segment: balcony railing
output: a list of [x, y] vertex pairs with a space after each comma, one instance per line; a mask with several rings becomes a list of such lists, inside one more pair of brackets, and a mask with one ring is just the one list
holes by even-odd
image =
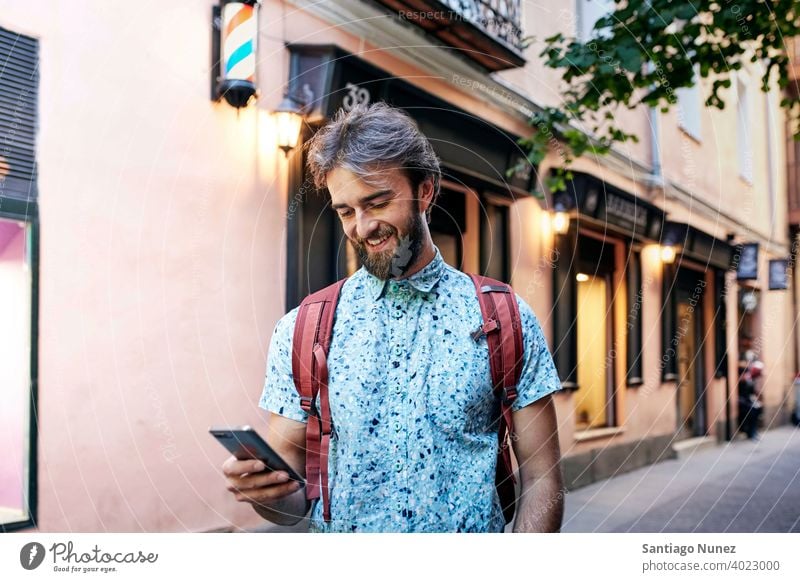
[[403, 20], [418, 26], [447, 45], [456, 49], [464, 56], [478, 63], [490, 71], [519, 67], [525, 64], [523, 53], [523, 33], [521, 27], [521, 0], [375, 0]]

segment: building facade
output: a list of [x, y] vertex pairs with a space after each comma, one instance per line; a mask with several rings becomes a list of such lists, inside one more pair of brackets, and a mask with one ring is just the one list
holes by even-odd
[[734, 436], [740, 336], [749, 335], [766, 367], [763, 387], [767, 426], [785, 421], [797, 359], [794, 289], [779, 289], [780, 260], [793, 264], [787, 207], [787, 132], [777, 93], [760, 93], [757, 71], [738, 75], [724, 112], [702, 108], [702, 86], [677, 93], [676, 109], [667, 115], [639, 109], [619, 114], [640, 139], [601, 159], [579, 158], [566, 192], [531, 196], [561, 159], [557, 146], [538, 167], [525, 166], [517, 140], [535, 130], [527, 121], [538, 107], [559, 102], [559, 78], [539, 61], [537, 44], [525, 48], [523, 35], [588, 34], [603, 3], [443, 2], [262, 2], [258, 10], [254, 63], [258, 100], [237, 110], [215, 95], [221, 21], [212, 1], [172, 3], [154, 14], [137, 5], [114, 6], [96, 0], [46, 11], [12, 0], [0, 16], [0, 51], [9, 68], [0, 75], [0, 291], [11, 306], [0, 349], [6, 431], [1, 447], [12, 452], [0, 468], [0, 516], [5, 530], [36, 527], [44, 531], [200, 531], [258, 527], [262, 520], [226, 492], [219, 468], [226, 455], [207, 433], [210, 425], [263, 425], [266, 416], [257, 407], [271, 334], [278, 319], [309, 293], [359, 268], [323, 193], [313, 190], [300, 147], [281, 152], [275, 112], [286, 94], [307, 105], [299, 145], [340, 108], [382, 99], [408, 111], [431, 141], [443, 165], [442, 193], [430, 223], [434, 240], [449, 264], [511, 282], [541, 321], [565, 389], [555, 396], [565, 479], [570, 489], [674, 455], [678, 449]]

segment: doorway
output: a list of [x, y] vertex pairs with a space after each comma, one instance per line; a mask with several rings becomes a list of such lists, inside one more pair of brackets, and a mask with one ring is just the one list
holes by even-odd
[[614, 385], [615, 352], [613, 348], [614, 318], [613, 287], [615, 242], [602, 235], [587, 232], [579, 234], [577, 241], [576, 281], [577, 373], [578, 389], [575, 394], [575, 425], [577, 430], [582, 430], [616, 426]]
[[677, 363], [676, 396], [676, 437], [680, 439], [706, 435], [705, 400], [704, 347], [702, 306], [705, 286], [704, 273], [682, 267], [678, 272], [675, 299], [677, 324], [675, 330], [678, 339], [676, 353]]
[[611, 327], [606, 321], [610, 311], [610, 284], [608, 276], [579, 273], [577, 280], [577, 296], [579, 315], [577, 319], [578, 377], [579, 392], [576, 403], [576, 428], [580, 430], [610, 426], [609, 406], [611, 401], [609, 387], [613, 386], [612, 370], [610, 364], [609, 349], [611, 345], [610, 331]]

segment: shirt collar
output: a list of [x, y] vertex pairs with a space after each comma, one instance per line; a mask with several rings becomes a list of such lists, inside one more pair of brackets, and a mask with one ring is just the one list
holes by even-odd
[[[430, 292], [440, 279], [445, 269], [446, 265], [437, 247], [434, 245], [435, 254], [432, 260], [422, 269], [408, 277], [397, 281], [399, 283], [406, 282], [412, 287], [418, 291], [423, 292]], [[367, 282], [371, 297], [376, 301], [381, 298], [388, 282], [387, 280], [381, 280], [365, 270]]]

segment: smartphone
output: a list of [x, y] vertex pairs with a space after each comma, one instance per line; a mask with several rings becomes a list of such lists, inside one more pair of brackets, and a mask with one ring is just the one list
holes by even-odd
[[287, 473], [290, 479], [296, 481], [305, 487], [305, 481], [277, 452], [273, 450], [252, 427], [248, 426], [231, 428], [217, 428], [213, 427], [209, 429], [210, 434], [216, 438], [227, 450], [239, 460], [257, 459], [263, 461], [269, 471], [282, 471]]

